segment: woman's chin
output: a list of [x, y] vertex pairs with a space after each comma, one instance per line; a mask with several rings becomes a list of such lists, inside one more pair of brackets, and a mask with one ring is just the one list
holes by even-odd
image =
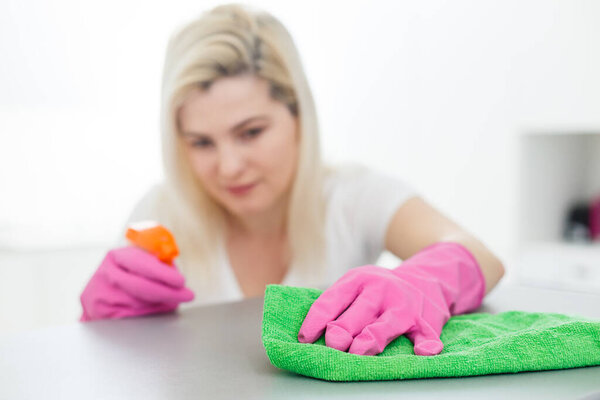
[[241, 218], [247, 218], [260, 215], [265, 213], [269, 209], [266, 205], [252, 204], [233, 204], [228, 207], [230, 213], [236, 217]]

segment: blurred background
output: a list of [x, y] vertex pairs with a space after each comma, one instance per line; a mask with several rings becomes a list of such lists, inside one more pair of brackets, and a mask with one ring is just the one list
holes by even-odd
[[[357, 161], [409, 181], [426, 199], [479, 238], [503, 259], [508, 273], [503, 280], [567, 290], [600, 292], [600, 199], [600, 1], [477, 1], [311, 1], [255, 0], [251, 4], [267, 9], [285, 23], [299, 47], [320, 115], [324, 155], [329, 162]], [[150, 186], [161, 179], [159, 136], [159, 99], [162, 64], [167, 39], [177, 27], [222, 1], [150, 1], [0, 0], [0, 323], [0, 335], [40, 327], [74, 322], [80, 314], [79, 294], [107, 250], [115, 245], [130, 210]], [[379, 263], [392, 264], [398, 260], [385, 253]]]

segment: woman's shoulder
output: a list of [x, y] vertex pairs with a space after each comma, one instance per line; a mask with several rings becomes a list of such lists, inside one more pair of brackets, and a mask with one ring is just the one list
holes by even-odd
[[121, 246], [129, 244], [125, 238], [124, 233], [130, 224], [145, 221], [153, 221], [160, 222], [160, 216], [161, 204], [164, 203], [164, 197], [165, 189], [163, 183], [155, 183], [147, 189], [135, 203], [123, 225], [121, 227], [121, 231], [117, 240], [117, 245]]
[[364, 257], [360, 255], [361, 260], [375, 259], [383, 249], [386, 229], [395, 211], [408, 199], [418, 194], [411, 184], [396, 176], [358, 163], [351, 163], [338, 166], [330, 169], [325, 185], [328, 192], [327, 200], [329, 220], [331, 224], [331, 232], [342, 232], [340, 240], [345, 241], [344, 246], [356, 245], [365, 252]]
[[324, 182], [326, 189], [331, 189], [336, 186], [354, 181], [358, 178], [368, 175], [372, 171], [365, 165], [355, 162], [347, 162], [340, 164], [333, 164], [327, 165]]
[[127, 224], [134, 222], [147, 220], [151, 220], [159, 222], [165, 209], [168, 208], [167, 201], [168, 203], [168, 191], [164, 182], [157, 182], [149, 187], [141, 196], [134, 205], [127, 219]]
[[374, 208], [385, 207], [387, 203], [394, 205], [399, 204], [418, 193], [414, 186], [403, 179], [394, 175], [357, 163], [347, 163], [328, 168], [324, 184], [325, 198], [330, 208], [337, 209], [341, 212], [356, 213], [363, 209], [369, 212]]

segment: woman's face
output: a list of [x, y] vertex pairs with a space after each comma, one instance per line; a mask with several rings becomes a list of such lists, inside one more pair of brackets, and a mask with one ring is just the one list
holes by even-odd
[[291, 187], [296, 169], [298, 150], [298, 128], [297, 120], [283, 103], [270, 98], [270, 84], [266, 80], [248, 75], [217, 79], [207, 90], [194, 90], [186, 98], [178, 114], [180, 130], [189, 160], [196, 175], [210, 195], [234, 215], [241, 217], [259, 214], [281, 204]]

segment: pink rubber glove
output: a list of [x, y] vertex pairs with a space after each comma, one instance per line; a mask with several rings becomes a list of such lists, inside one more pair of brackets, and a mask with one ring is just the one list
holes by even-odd
[[427, 247], [405, 261], [394, 270], [372, 265], [361, 266], [350, 270], [320, 295], [310, 308], [298, 334], [298, 340], [303, 343], [312, 343], [325, 332], [326, 346], [360, 355], [373, 355], [381, 353], [390, 342], [404, 334], [413, 342], [415, 355], [436, 355], [444, 349], [440, 337], [442, 328], [451, 316], [474, 310], [480, 306], [485, 292], [485, 281], [477, 262], [468, 250], [458, 243], [441, 242]]
[[184, 286], [184, 278], [175, 268], [161, 262], [154, 256], [132, 245], [109, 251], [99, 267], [88, 283], [80, 297], [83, 311], [80, 321], [87, 321], [100, 319], [128, 317], [156, 313], [172, 311], [177, 307], [179, 303], [193, 300], [195, 294]]

